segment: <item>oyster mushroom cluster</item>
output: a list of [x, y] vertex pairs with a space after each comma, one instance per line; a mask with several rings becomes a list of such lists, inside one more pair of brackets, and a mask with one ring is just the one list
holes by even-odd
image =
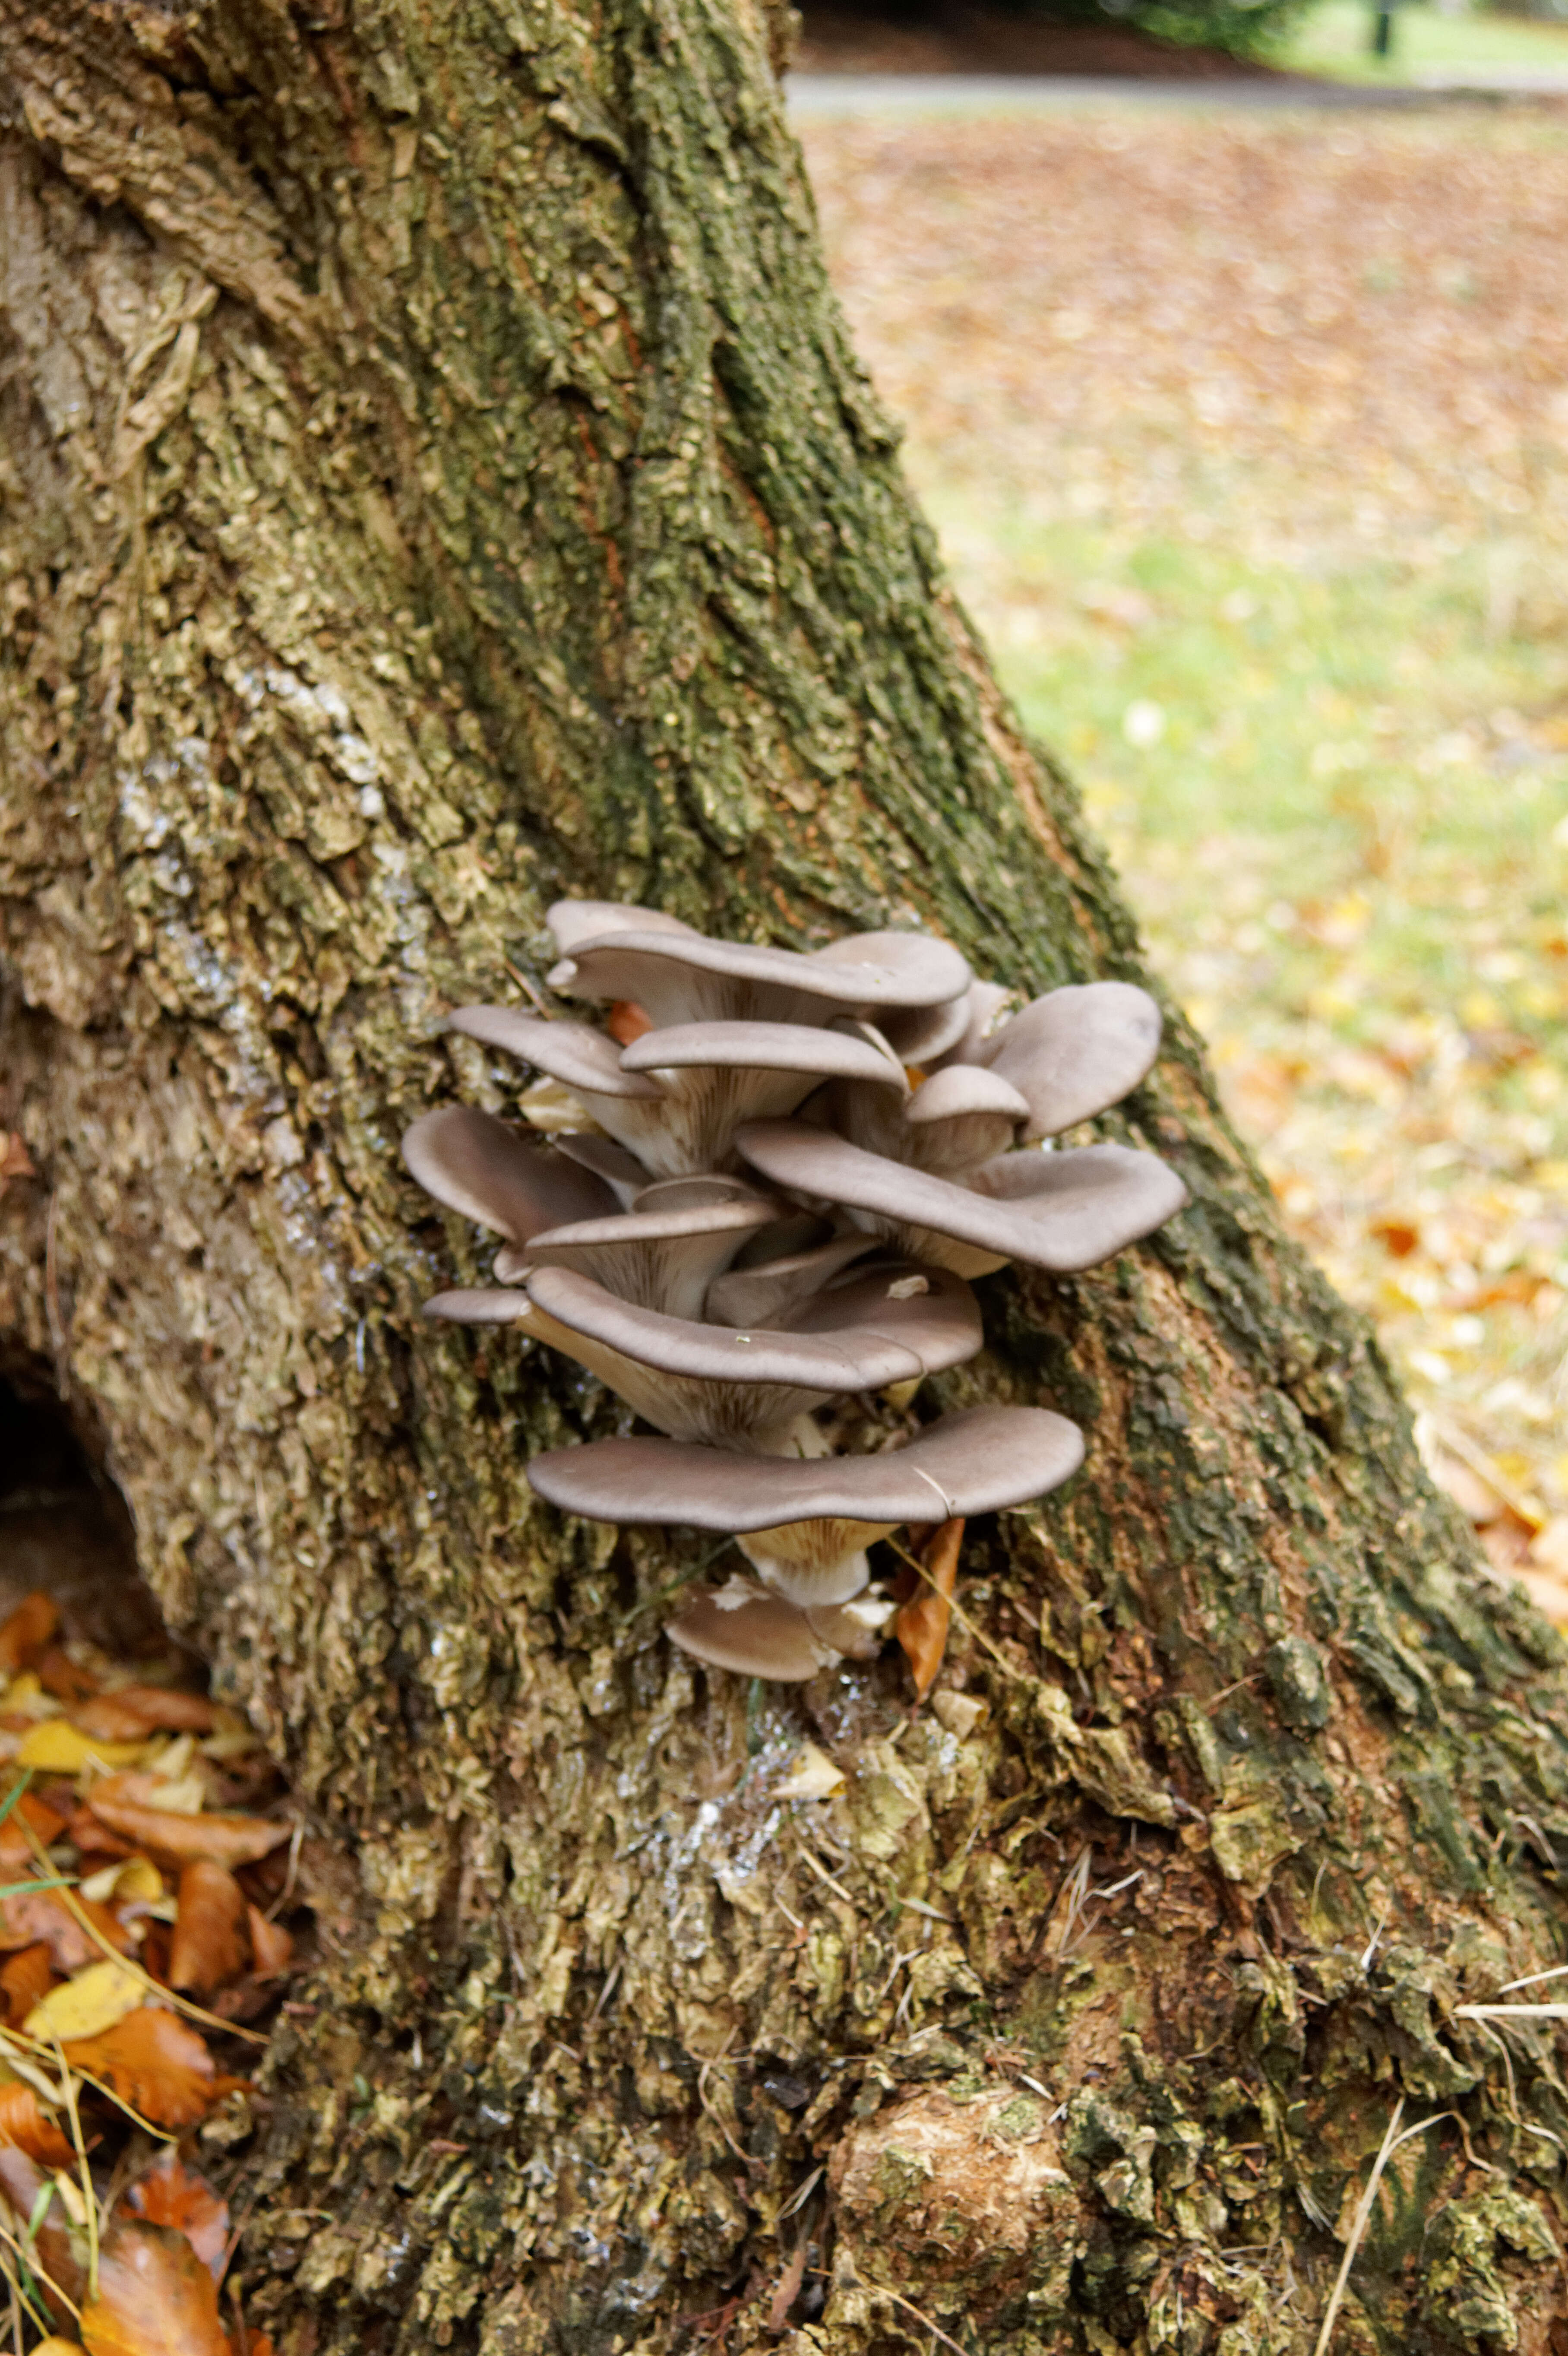
[[870, 1657], [893, 1608], [872, 1581], [866, 1548], [904, 1523], [928, 1524], [1025, 1503], [1065, 1482], [1083, 1456], [1079, 1429], [1046, 1409], [992, 1406], [939, 1417], [909, 1440], [869, 1424], [870, 1452], [835, 1453], [824, 1419], [847, 1399], [888, 1391], [904, 1407], [923, 1379], [973, 1356], [984, 1337], [969, 1279], [1014, 1260], [1063, 1274], [1085, 1269], [1147, 1234], [1186, 1202], [1182, 1183], [1157, 1157], [1111, 1143], [1059, 1151], [1049, 1141], [1115, 1103], [1144, 1077], [1158, 1052], [1160, 1016], [1147, 992], [1117, 981], [1058, 989], [1003, 1020], [1007, 992], [976, 980], [955, 948], [920, 934], [868, 932], [806, 954], [710, 939], [667, 916], [636, 906], [564, 900], [548, 913], [561, 958], [547, 978], [553, 991], [609, 1009], [606, 1028], [487, 1005], [459, 1008], [450, 1027], [512, 1056], [563, 1090], [571, 1126], [544, 1140], [470, 1107], [427, 1112], [406, 1133], [405, 1162], [428, 1194], [501, 1237], [492, 1286], [439, 1293], [425, 1313], [466, 1323], [516, 1325], [590, 1369], [659, 1435], [607, 1439], [537, 1456], [528, 1468], [534, 1490], [565, 1511], [612, 1523], [680, 1524], [732, 1537], [752, 1569], [686, 1601], [667, 1633], [702, 1661], [750, 1676], [801, 1681], [840, 1657]]

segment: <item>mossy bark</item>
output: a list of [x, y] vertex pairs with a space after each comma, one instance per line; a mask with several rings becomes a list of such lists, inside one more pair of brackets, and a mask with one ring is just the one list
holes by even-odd
[[[448, 2347], [498, 2355], [783, 2345], [854, 2356], [902, 2347], [1262, 2354], [1309, 2348], [1357, 2194], [1395, 2103], [1442, 2119], [1400, 2151], [1340, 2319], [1339, 2350], [1561, 2349], [1567, 2103], [1549, 2023], [1499, 2041], [1453, 2008], [1564, 1953], [1568, 1729], [1559, 1640], [1476, 1572], [1467, 1536], [1420, 1472], [1404, 1411], [1368, 1333], [1295, 1254], [1179, 1020], [1156, 1078], [1111, 1126], [1179, 1162], [1194, 1206], [1147, 1247], [1080, 1280], [987, 1280], [988, 1355], [933, 1392], [1049, 1400], [1085, 1424], [1090, 1468], [1059, 1500], [971, 1530], [944, 1699], [912, 1717], [896, 1658], [797, 1693], [702, 1676], [659, 1637], [659, 1599], [702, 1558], [700, 1541], [571, 1526], [530, 1499], [527, 1453], [615, 1423], [613, 1403], [548, 1355], [420, 1324], [420, 1298], [479, 1260], [399, 1173], [400, 1125], [453, 1093], [505, 1108], [509, 1079], [439, 1024], [447, 1005], [538, 980], [542, 906], [563, 890], [651, 900], [707, 928], [805, 945], [859, 924], [929, 924], [1019, 987], [1141, 970], [1133, 926], [1062, 777], [1020, 737], [947, 590], [832, 303], [774, 77], [784, 21], [742, 0], [0, 0], [4, 770], [4, 1105], [42, 1173], [5, 1192], [0, 1330], [54, 1370], [132, 1503], [148, 1579], [286, 1757], [307, 1811], [325, 1960], [274, 2041], [240, 2270], [249, 2316], [290, 2356]], [[781, 1799], [781, 1765], [806, 1732], [844, 1769], [836, 1799]]]

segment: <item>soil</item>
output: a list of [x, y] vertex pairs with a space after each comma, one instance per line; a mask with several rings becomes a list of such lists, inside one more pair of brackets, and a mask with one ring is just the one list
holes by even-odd
[[814, 73], [938, 74], [976, 73], [1169, 80], [1300, 80], [1223, 51], [1168, 42], [1127, 25], [1056, 21], [1019, 16], [997, 8], [951, 6], [934, 10], [921, 23], [897, 22], [875, 10], [805, 7], [795, 70]]

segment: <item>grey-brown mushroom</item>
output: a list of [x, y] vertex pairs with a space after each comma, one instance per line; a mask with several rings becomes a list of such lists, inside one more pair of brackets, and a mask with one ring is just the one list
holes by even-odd
[[455, 1323], [515, 1326], [592, 1370], [662, 1437], [601, 1440], [535, 1459], [533, 1485], [563, 1509], [613, 1521], [686, 1524], [734, 1536], [752, 1571], [689, 1598], [669, 1626], [674, 1642], [699, 1658], [745, 1675], [801, 1680], [832, 1661], [873, 1655], [891, 1607], [875, 1585], [867, 1549], [904, 1522], [952, 1519], [1038, 1498], [1071, 1476], [1083, 1451], [1076, 1428], [1046, 1409], [987, 1408], [885, 1430], [881, 1451], [836, 1454], [821, 1410], [847, 1398], [910, 1393], [983, 1345], [979, 1312], [965, 1279], [1014, 1258], [1062, 1272], [1088, 1267], [1149, 1232], [1186, 1200], [1179, 1180], [1157, 1157], [1114, 1144], [1042, 1151], [1036, 1141], [1102, 1111], [1144, 1077], [1158, 1044], [1158, 1012], [1144, 992], [1116, 982], [1058, 990], [1002, 1021], [1007, 993], [979, 980], [950, 946], [916, 934], [862, 934], [806, 953], [711, 939], [656, 910], [568, 900], [548, 915], [560, 956], [550, 986], [587, 1001], [630, 1001], [615, 1031], [497, 1006], [458, 1009], [452, 1027], [548, 1076], [550, 1144], [463, 1106], [426, 1114], [404, 1140], [409, 1170], [436, 1199], [498, 1236], [494, 1283], [437, 1294], [426, 1312]]

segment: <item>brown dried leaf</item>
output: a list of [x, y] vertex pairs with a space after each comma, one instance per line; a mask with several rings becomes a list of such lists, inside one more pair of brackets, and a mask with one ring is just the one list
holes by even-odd
[[[57, 2322], [74, 2320], [65, 2298], [79, 2308], [85, 2289], [85, 2267], [61, 2201], [56, 2194], [45, 2211], [33, 2238], [45, 2298]], [[0, 2191], [24, 2229], [32, 2219], [45, 2179], [37, 2163], [17, 2147], [0, 2144]]]
[[[21, 1949], [43, 1942], [57, 1970], [68, 1976], [102, 1958], [105, 1951], [65, 1901], [65, 1894], [56, 1890], [25, 1891], [0, 1900], [0, 1952]], [[126, 1953], [132, 1943], [128, 1933], [108, 1908], [74, 1895], [73, 1905], [97, 1930], [110, 1950]]]
[[205, 1858], [230, 1868], [258, 1859], [290, 1837], [291, 1826], [246, 1815], [221, 1814], [178, 1815], [148, 1804], [156, 1787], [156, 1779], [144, 1773], [123, 1772], [101, 1778], [89, 1794], [88, 1804], [95, 1817], [161, 1863], [180, 1866]]
[[0, 1625], [0, 1676], [7, 1677], [30, 1665], [42, 1654], [59, 1623], [59, 1612], [52, 1598], [40, 1590], [29, 1593]]
[[635, 1001], [624, 1001], [612, 1002], [604, 1027], [622, 1047], [629, 1046], [653, 1028], [652, 1020], [644, 1008]]
[[91, 1697], [69, 1710], [72, 1722], [92, 1736], [110, 1740], [135, 1741], [157, 1730], [209, 1733], [215, 1721], [212, 1705], [201, 1697], [155, 1687], [132, 1686]]
[[23, 1793], [13, 1804], [0, 1829], [0, 1880], [16, 1879], [16, 1868], [34, 1868], [36, 1857], [24, 1826], [30, 1828], [42, 1847], [47, 1847], [63, 1833], [66, 1820], [30, 1793]]
[[84, 2307], [81, 2318], [82, 2339], [89, 2356], [230, 2356], [229, 2342], [219, 2319], [217, 2284], [182, 2232], [139, 2220], [121, 2218], [109, 2231], [100, 2255], [97, 2296]]
[[187, 2169], [175, 2150], [165, 2150], [127, 2193], [131, 2207], [149, 2222], [182, 2232], [203, 2264], [218, 2277], [229, 2231], [229, 2206], [199, 2172]]
[[38, 1174], [20, 1131], [0, 1132], [0, 1183], [14, 1178], [31, 1178]]
[[929, 1581], [900, 1610], [894, 1622], [894, 1633], [909, 1662], [917, 1699], [923, 1701], [940, 1668], [947, 1640], [959, 1554], [965, 1526], [963, 1517], [955, 1517], [940, 1525], [925, 1548], [922, 1562]]
[[243, 1975], [250, 1962], [246, 1900], [232, 1874], [224, 1867], [204, 1858], [184, 1867], [179, 1879], [177, 1912], [170, 1946], [169, 1985], [177, 1989], [208, 1996]]
[[18, 2081], [0, 2087], [0, 2144], [16, 2147], [41, 2166], [50, 2169], [73, 2166], [75, 2156], [71, 2146], [53, 2118], [42, 2110], [34, 2088]]
[[180, 2129], [203, 2118], [215, 2093], [215, 2069], [210, 2052], [198, 2033], [163, 2007], [147, 2004], [100, 2036], [67, 2043], [63, 2050], [68, 2063], [105, 2081], [122, 2099], [157, 2126]]
[[22, 1949], [0, 1967], [0, 1993], [5, 1997], [6, 2024], [16, 2028], [50, 1988], [55, 1978], [48, 1944], [41, 1943]]
[[287, 1970], [293, 1957], [294, 1943], [291, 1933], [278, 1924], [270, 1921], [252, 1905], [247, 1909], [254, 1971], [259, 1977], [275, 1976]]

